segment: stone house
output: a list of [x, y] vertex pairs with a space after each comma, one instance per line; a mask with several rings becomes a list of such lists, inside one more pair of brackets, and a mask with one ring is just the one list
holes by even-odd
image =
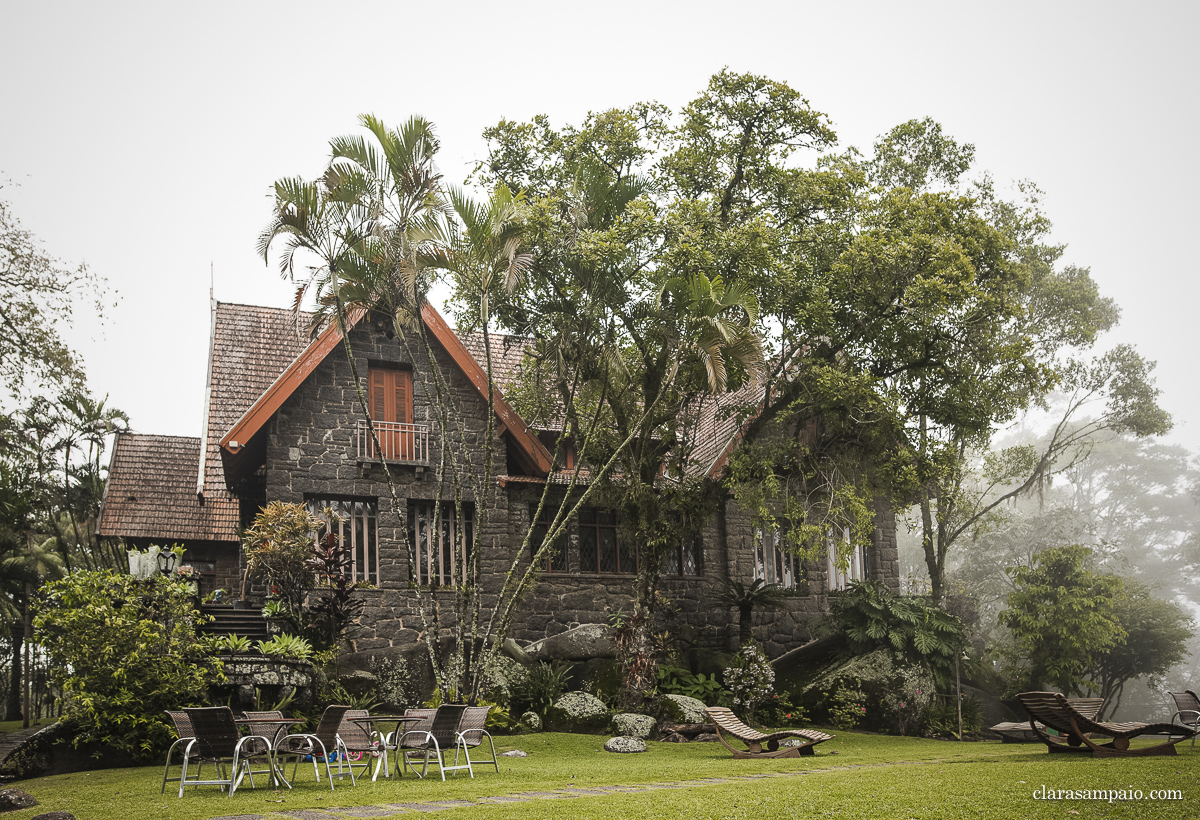
[[[278, 500], [307, 504], [316, 514], [329, 507], [339, 513], [338, 529], [354, 550], [354, 576], [369, 583], [360, 593], [367, 603], [352, 641], [357, 653], [372, 653], [410, 645], [420, 636], [412, 585], [437, 583], [455, 558], [448, 544], [434, 544], [429, 525], [438, 488], [433, 472], [441, 446], [466, 448], [480, 471], [487, 418], [487, 386], [480, 337], [459, 338], [431, 307], [422, 314], [431, 336], [432, 359], [394, 336], [385, 324], [362, 316], [349, 331], [358, 369], [367, 389], [383, 452], [378, 454], [366, 433], [349, 362], [333, 325], [310, 340], [305, 319], [283, 309], [214, 302], [203, 428], [198, 438], [125, 433], [114, 444], [100, 522], [100, 535], [137, 545], [180, 543], [205, 592], [224, 587], [237, 597], [241, 582], [240, 527], [247, 526], [265, 503]], [[894, 516], [881, 505], [872, 542], [856, 546], [848, 573], [841, 573], [829, 562], [806, 563], [778, 548], [773, 534], [756, 531], [748, 517], [731, 498], [717, 508], [699, 538], [683, 544], [663, 565], [662, 590], [678, 610], [679, 633], [700, 646], [723, 649], [737, 645], [737, 613], [711, 604], [712, 591], [719, 581], [763, 579], [794, 591], [785, 609], [759, 615], [754, 631], [771, 656], [792, 649], [807, 638], [804, 621], [827, 609], [829, 592], [856, 578], [873, 578], [898, 588]], [[586, 507], [572, 524], [560, 554], [551, 558], [514, 624], [513, 638], [533, 641], [584, 623], [602, 622], [631, 604], [636, 556], [622, 544], [613, 512]], [[479, 561], [484, 595], [496, 590], [522, 542], [544, 481], [562, 480], [544, 441], [553, 441], [553, 431], [531, 430], [497, 390], [493, 476], [478, 484], [489, 494], [487, 519], [467, 523], [481, 529]], [[700, 442], [694, 469], [718, 478], [738, 440], [739, 426], [710, 401], [693, 427]], [[436, 367], [460, 416], [458, 431], [440, 430], [429, 393]], [[493, 356], [501, 387], [515, 379], [522, 351], [514, 339], [493, 336]], [[419, 578], [410, 578], [402, 541], [416, 545]], [[398, 488], [395, 503], [384, 478], [384, 458]]]

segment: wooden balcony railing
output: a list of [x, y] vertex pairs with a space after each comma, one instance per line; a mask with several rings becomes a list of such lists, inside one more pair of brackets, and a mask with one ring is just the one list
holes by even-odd
[[[427, 465], [429, 461], [429, 427], [425, 425], [375, 421], [374, 425], [384, 460], [410, 464]], [[376, 451], [367, 421], [358, 420], [356, 435], [357, 455], [360, 460], [381, 458]]]

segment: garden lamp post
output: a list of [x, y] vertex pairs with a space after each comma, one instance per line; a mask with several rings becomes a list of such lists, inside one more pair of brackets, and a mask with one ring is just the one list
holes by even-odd
[[158, 570], [162, 575], [167, 576], [171, 575], [174, 571], [178, 561], [178, 556], [173, 550], [161, 550], [156, 557]]

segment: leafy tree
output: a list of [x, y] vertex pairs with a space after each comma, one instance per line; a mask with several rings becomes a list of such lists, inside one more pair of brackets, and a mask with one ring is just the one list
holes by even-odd
[[75, 746], [95, 742], [129, 753], [136, 761], [159, 760], [171, 740], [171, 732], [163, 716], [163, 710], [205, 703], [209, 684], [223, 679], [221, 667], [195, 632], [202, 618], [193, 603], [191, 586], [187, 582], [158, 576], [140, 582], [129, 575], [106, 571], [79, 571], [45, 586], [37, 602], [34, 621], [35, 635], [51, 659], [51, 677], [65, 695], [64, 717], [76, 726]]
[[1035, 555], [1031, 565], [1009, 568], [1016, 588], [1008, 597], [1009, 608], [1000, 614], [1000, 622], [1011, 630], [1017, 646], [1015, 661], [1019, 664], [1014, 685], [1019, 692], [1025, 689], [1041, 690], [1048, 683], [1066, 694], [1079, 693], [1089, 684], [1084, 675], [1113, 649], [1123, 644], [1127, 637], [1118, 615], [1117, 600], [1122, 590], [1122, 581], [1115, 576], [1095, 573], [1084, 566], [1092, 551], [1085, 547], [1075, 545], [1049, 549]]
[[1147, 586], [1135, 581], [1125, 580], [1115, 600], [1115, 615], [1120, 628], [1125, 634], [1124, 640], [1099, 657], [1086, 673], [1087, 678], [1094, 682], [1096, 694], [1105, 699], [1104, 713], [1112, 714], [1119, 708], [1125, 685], [1132, 680], [1144, 677], [1161, 681], [1168, 671], [1187, 656], [1187, 642], [1193, 635], [1194, 623], [1177, 604], [1154, 597]]
[[[447, 220], [451, 209], [432, 160], [438, 146], [431, 124], [416, 117], [393, 131], [371, 116], [361, 118], [372, 138], [346, 137], [333, 140], [329, 168], [319, 181], [282, 180], [276, 184], [275, 218], [260, 237], [259, 249], [265, 259], [279, 246], [282, 272], [298, 283], [296, 306], [312, 291], [318, 304], [314, 327], [331, 320], [342, 332], [343, 346], [353, 374], [360, 408], [379, 447], [347, 328], [366, 312], [384, 319], [415, 362], [417, 350], [430, 364], [430, 372], [421, 371], [444, 442], [435, 471], [438, 503], [452, 507], [459, 538], [466, 532], [464, 494], [473, 489], [476, 517], [484, 521], [495, 487], [488, 479], [496, 432], [491, 412], [496, 391], [486, 330], [492, 287], [511, 286], [524, 264], [518, 202], [501, 189], [484, 205], [477, 205], [458, 192], [453, 193], [453, 209], [461, 223]], [[518, 566], [526, 553], [523, 548], [503, 582], [498, 604], [484, 614], [478, 572], [479, 543], [470, 545], [471, 561], [454, 566], [454, 614], [446, 619], [434, 587], [414, 589], [430, 661], [441, 694], [476, 700], [485, 680], [480, 648], [498, 649], [524, 593], [528, 590], [540, 559], [564, 527], [568, 515], [560, 513], [533, 564]], [[480, 295], [474, 314], [483, 320], [489, 385], [487, 440], [482, 448], [467, 435], [422, 314], [427, 290], [437, 270], [449, 271]], [[401, 509], [391, 470], [382, 463], [394, 509]], [[415, 555], [407, 540], [402, 539], [411, 578], [417, 578]], [[444, 663], [443, 640], [454, 648], [451, 663]], [[576, 481], [573, 476], [566, 490], [573, 503], [582, 503], [581, 497], [569, 495]], [[443, 515], [433, 515], [435, 529], [442, 527]], [[474, 458], [483, 450], [483, 470]], [[477, 542], [482, 528], [474, 527]]]
[[0, 200], [0, 358], [0, 376], [12, 396], [19, 397], [30, 382], [39, 386], [83, 386], [82, 364], [61, 338], [61, 331], [71, 323], [73, 311], [86, 303], [88, 312], [103, 316], [106, 282], [82, 265], [72, 270], [44, 252], [34, 235], [22, 228], [7, 202]]

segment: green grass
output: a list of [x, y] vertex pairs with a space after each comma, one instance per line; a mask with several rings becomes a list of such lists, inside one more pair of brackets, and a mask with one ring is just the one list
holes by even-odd
[[[55, 809], [69, 811], [82, 820], [118, 820], [132, 816], [193, 820], [243, 813], [284, 820], [283, 811], [317, 807], [337, 816], [337, 808], [408, 802], [468, 800], [526, 792], [622, 785], [632, 787], [723, 777], [727, 782], [597, 796], [479, 805], [436, 813], [439, 818], [596, 818], [600, 819], [828, 817], [847, 818], [1173, 818], [1200, 817], [1200, 751], [1181, 743], [1179, 756], [1132, 759], [1094, 759], [1087, 755], [1048, 755], [1043, 746], [947, 742], [846, 733], [819, 747], [817, 756], [790, 760], [733, 760], [720, 744], [649, 744], [648, 754], [619, 756], [602, 751], [603, 737], [548, 734], [499, 739], [498, 749], [520, 748], [530, 753], [528, 758], [502, 759], [500, 774], [482, 767], [473, 780], [462, 777], [419, 781], [412, 777], [327, 789], [314, 784], [310, 768], [293, 790], [242, 789], [229, 799], [212, 786], [188, 791], [182, 800], [170, 792], [159, 795], [161, 767], [109, 770], [34, 779], [12, 784], [33, 794], [41, 805], [4, 818], [26, 818]], [[1182, 789], [1183, 801], [1038, 801], [1031, 794], [1043, 784], [1049, 789], [1142, 789]], [[752, 774], [782, 776], [745, 779]]]

